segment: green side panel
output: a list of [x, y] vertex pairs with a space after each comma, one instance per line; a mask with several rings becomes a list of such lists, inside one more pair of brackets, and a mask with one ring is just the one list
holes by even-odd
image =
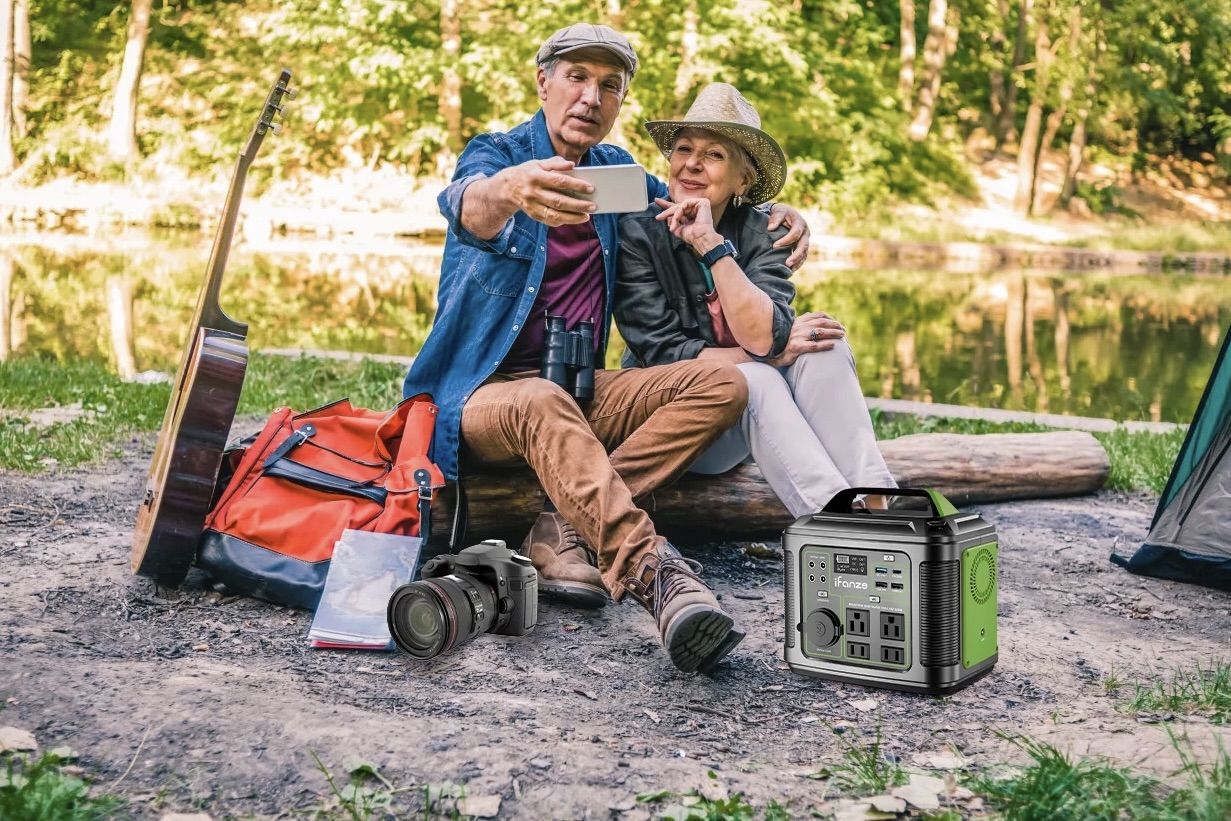
[[997, 653], [998, 547], [998, 542], [993, 542], [966, 549], [961, 555], [961, 583], [962, 589], [961, 604], [962, 666], [969, 668]]
[[938, 491], [930, 489], [926, 491], [933, 504], [941, 517], [955, 515], [959, 512], [952, 503]]

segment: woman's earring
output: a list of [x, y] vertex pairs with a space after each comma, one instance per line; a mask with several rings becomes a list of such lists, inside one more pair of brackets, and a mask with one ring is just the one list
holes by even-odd
[[732, 201], [732, 205], [737, 208], [742, 206], [744, 199], [741, 194], [734, 194]]

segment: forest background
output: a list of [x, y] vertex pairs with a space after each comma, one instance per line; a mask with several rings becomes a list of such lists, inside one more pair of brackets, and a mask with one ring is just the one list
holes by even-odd
[[[898, 0], [676, 0], [362, 0], [258, 2], [221, 0], [0, 0], [0, 184], [24, 189], [63, 180], [155, 188], [190, 200], [202, 177], [225, 177], [275, 70], [287, 65], [304, 95], [287, 113], [292, 138], [268, 141], [249, 181], [258, 194], [276, 179], [284, 191], [308, 191], [320, 179], [377, 181], [387, 206], [414, 186], [438, 185], [471, 135], [510, 128], [537, 110], [532, 61], [537, 47], [555, 28], [579, 20], [610, 23], [628, 34], [643, 61], [612, 137], [654, 168], [656, 153], [639, 123], [682, 114], [700, 86], [715, 79], [734, 83], [753, 101], [791, 159], [791, 175], [782, 199], [806, 208], [821, 207], [849, 225], [887, 206], [975, 196], [971, 167], [996, 155], [1016, 165], [1014, 209], [1024, 217], [1058, 207], [1096, 213], [1121, 211], [1120, 187], [1161, 171], [1197, 188], [1222, 187], [1231, 171], [1231, 0]], [[1049, 149], [1063, 167], [1058, 196], [1040, 197], [1037, 172]], [[1081, 172], [1096, 164], [1114, 172], [1086, 179]], [[174, 222], [174, 207], [155, 219]]]

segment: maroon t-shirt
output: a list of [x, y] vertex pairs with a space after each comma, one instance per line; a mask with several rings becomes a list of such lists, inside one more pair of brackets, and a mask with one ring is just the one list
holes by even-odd
[[547, 235], [546, 267], [537, 297], [519, 335], [498, 370], [505, 373], [539, 369], [545, 340], [547, 316], [565, 316], [565, 328], [572, 331], [580, 320], [588, 319], [594, 323], [596, 363], [600, 362], [597, 355], [602, 343], [602, 321], [605, 305], [605, 275], [601, 245], [591, 221], [549, 228]]

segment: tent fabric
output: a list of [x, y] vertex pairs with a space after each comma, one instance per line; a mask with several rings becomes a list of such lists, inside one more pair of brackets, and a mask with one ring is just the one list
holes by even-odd
[[1113, 554], [1112, 561], [1135, 573], [1208, 586], [1231, 591], [1231, 352], [1231, 332], [1225, 336], [1211, 375], [1161, 497], [1145, 542], [1129, 561]]

